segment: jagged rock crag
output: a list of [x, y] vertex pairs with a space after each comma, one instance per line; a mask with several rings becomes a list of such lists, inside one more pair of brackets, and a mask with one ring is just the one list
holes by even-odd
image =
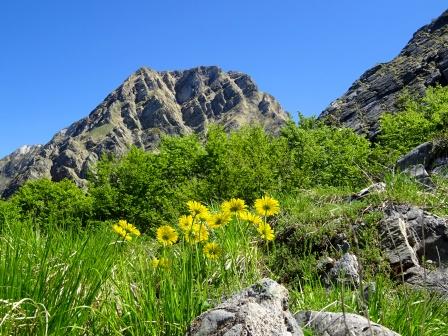
[[437, 19], [417, 31], [399, 55], [390, 62], [379, 64], [364, 73], [349, 89], [343, 96], [336, 100], [321, 114], [319, 118], [355, 129], [358, 133], [365, 133], [372, 139], [378, 132], [378, 119], [383, 112], [396, 112], [399, 107], [399, 98], [405, 88], [414, 96], [422, 96], [426, 87], [439, 84], [444, 86], [448, 84], [448, 9]]
[[133, 74], [86, 117], [56, 134], [50, 142], [42, 146], [25, 147], [0, 160], [0, 196], [8, 197], [27, 180], [44, 177], [58, 181], [64, 178], [70, 178], [82, 186], [85, 182], [86, 174], [103, 154], [123, 155], [132, 145], [148, 150], [153, 148], [163, 133], [177, 135], [203, 131], [209, 123], [218, 123], [228, 130], [237, 128], [246, 124], [260, 124], [268, 130], [275, 132], [289, 119], [288, 115], [271, 95], [259, 91], [256, 85], [248, 75], [238, 72], [225, 72], [216, 66], [195, 68], [183, 71], [158, 72], [143, 67]]

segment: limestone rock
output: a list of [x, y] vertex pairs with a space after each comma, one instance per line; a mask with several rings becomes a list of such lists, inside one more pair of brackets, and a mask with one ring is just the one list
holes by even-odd
[[[416, 207], [405, 205], [390, 205], [385, 210], [385, 216], [380, 226], [381, 242], [382, 246], [397, 277], [404, 279], [408, 283], [434, 289], [443, 288], [436, 283], [442, 282], [448, 284], [448, 277], [445, 268], [448, 267], [448, 227], [445, 219], [436, 216]], [[433, 262], [440, 268], [433, 271], [424, 268], [427, 266], [423, 263], [429, 260]]]
[[288, 309], [288, 293], [286, 288], [269, 279], [263, 279], [258, 283], [242, 291], [216, 307], [202, 314], [193, 321], [187, 333], [188, 336], [241, 336], [245, 335], [260, 336], [298, 336], [303, 334], [295, 319]]
[[313, 331], [313, 335], [320, 336], [399, 336], [399, 334], [392, 331], [385, 327], [367, 320], [366, 318], [355, 314], [347, 313], [346, 314], [340, 313], [309, 311], [304, 311], [294, 315], [300, 325], [305, 328], [309, 328]]
[[330, 281], [340, 283], [344, 283], [349, 286], [359, 286], [360, 280], [359, 269], [360, 271], [359, 264], [357, 258], [354, 254], [349, 253], [345, 253], [341, 258], [335, 262], [333, 268], [329, 271], [329, 275]]
[[396, 166], [399, 171], [405, 172], [419, 181], [426, 186], [433, 187], [433, 183], [430, 176], [435, 174], [441, 176], [448, 177], [448, 144], [442, 140], [433, 140], [435, 141], [426, 142], [418, 146], [402, 156], [397, 161]]
[[21, 185], [29, 179], [47, 177], [57, 181], [66, 178], [72, 179], [79, 185], [84, 185], [87, 172], [103, 154], [123, 155], [132, 145], [147, 150], [154, 148], [163, 133], [174, 135], [189, 134], [195, 132], [203, 132], [209, 124], [216, 123], [229, 130], [249, 124], [258, 124], [274, 134], [290, 118], [273, 97], [258, 90], [257, 86], [248, 75], [238, 72], [225, 72], [214, 66], [210, 66], [181, 71], [159, 72], [143, 67], [133, 74], [85, 118], [76, 122], [56, 134], [50, 142], [42, 146], [31, 147], [22, 153], [16, 152], [0, 160], [0, 196], [6, 197], [10, 195]]
[[397, 162], [397, 167], [400, 171], [404, 171], [409, 168], [417, 165], [421, 165], [425, 167], [430, 164], [433, 159], [433, 150], [434, 146], [432, 142], [426, 142], [421, 144], [406, 154], [400, 157]]
[[358, 133], [365, 133], [372, 139], [378, 131], [378, 121], [381, 114], [385, 112], [395, 112], [398, 108], [399, 98], [405, 88], [415, 96], [422, 96], [426, 88], [437, 84], [448, 85], [448, 10], [431, 23], [419, 29], [398, 56], [388, 63], [379, 64], [364, 73], [348, 90], [344, 95], [335, 101], [321, 114], [320, 118], [355, 129]]
[[403, 275], [404, 278], [407, 283], [420, 288], [425, 288], [442, 294], [448, 297], [448, 268], [440, 268], [433, 270], [429, 270], [423, 267], [419, 266], [414, 266], [406, 271]]

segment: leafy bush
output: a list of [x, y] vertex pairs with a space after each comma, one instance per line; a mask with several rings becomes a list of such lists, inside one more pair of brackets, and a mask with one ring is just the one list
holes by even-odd
[[208, 132], [205, 146], [206, 154], [203, 158], [202, 169], [207, 188], [202, 198], [220, 200], [233, 197], [240, 197], [251, 201], [261, 194], [278, 191], [281, 177], [284, 173], [281, 168], [286, 162], [286, 143], [280, 138], [267, 133], [260, 127], [246, 127], [227, 135], [222, 128], [212, 127]]
[[96, 174], [91, 178], [90, 192], [95, 201], [94, 209], [97, 219], [111, 219], [125, 218], [139, 226], [144, 231], [156, 224], [164, 222], [171, 222], [176, 219], [180, 212], [180, 207], [189, 199], [193, 198], [201, 188], [196, 177], [199, 173], [199, 162], [205, 152], [196, 136], [188, 136], [184, 137], [164, 137], [158, 152], [153, 153], [134, 148], [122, 159], [103, 159], [98, 165]]
[[388, 113], [383, 114], [380, 119], [380, 132], [378, 137], [377, 156], [380, 161], [382, 159], [385, 164], [393, 165], [399, 157], [418, 145], [426, 141], [430, 140], [444, 132], [448, 124], [448, 87], [437, 86], [428, 88], [424, 97], [420, 99], [412, 98], [409, 93], [405, 93], [401, 98], [402, 111], [396, 114]]
[[92, 199], [81, 189], [76, 186], [75, 183], [69, 180], [63, 180], [59, 182], [53, 182], [47, 179], [28, 181], [12, 198], [10, 206], [15, 207], [18, 211], [23, 219], [29, 218], [39, 225], [44, 226], [55, 225], [61, 227], [79, 227], [85, 225], [92, 215]]
[[317, 185], [359, 187], [367, 184], [370, 151], [369, 142], [349, 129], [335, 129], [313, 120], [302, 118], [299, 127], [292, 123], [285, 127], [281, 136], [275, 136], [267, 133], [260, 127], [246, 127], [227, 134], [222, 128], [211, 126], [203, 143], [194, 135], [179, 137], [164, 137], [157, 152], [145, 152], [134, 147], [123, 159], [103, 159], [98, 165], [96, 174], [91, 178], [90, 192], [94, 200], [96, 218], [100, 220], [126, 218], [135, 224], [144, 231], [164, 222], [171, 223], [176, 219], [180, 212], [179, 204], [183, 204], [189, 199], [201, 199], [211, 201], [219, 201], [226, 198], [239, 197], [250, 201], [262, 194], [270, 194], [289, 191]]
[[288, 184], [298, 185], [302, 188], [316, 186], [346, 186], [354, 188], [365, 185], [369, 180], [369, 171], [371, 164], [369, 160], [371, 150], [369, 141], [348, 128], [337, 128], [326, 125], [322, 122], [301, 117], [298, 127], [292, 122], [282, 129], [282, 136], [287, 140], [290, 163], [292, 167], [285, 178], [290, 180]]

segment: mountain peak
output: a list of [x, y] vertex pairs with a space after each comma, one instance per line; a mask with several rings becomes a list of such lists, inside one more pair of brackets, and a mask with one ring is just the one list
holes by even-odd
[[146, 67], [142, 67], [132, 74], [115, 90], [108, 95], [89, 115], [57, 133], [50, 142], [41, 147], [23, 148], [19, 152], [27, 155], [10, 155], [0, 161], [0, 194], [7, 197], [28, 179], [46, 177], [58, 180], [69, 178], [77, 182], [80, 186], [84, 185], [87, 173], [103, 154], [123, 155], [133, 145], [147, 150], [154, 148], [162, 134], [178, 135], [204, 131], [209, 123], [217, 123], [229, 130], [248, 124], [260, 124], [268, 130], [275, 132], [290, 118], [278, 102], [270, 95], [260, 91], [250, 76], [240, 72], [226, 72], [216, 66], [200, 66], [188, 70], [158, 72]]

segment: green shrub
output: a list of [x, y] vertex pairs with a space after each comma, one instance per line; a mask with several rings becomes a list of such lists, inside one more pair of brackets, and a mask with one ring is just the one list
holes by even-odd
[[423, 98], [419, 99], [413, 98], [409, 93], [405, 92], [401, 98], [401, 111], [395, 114], [389, 113], [383, 114], [380, 119], [380, 132], [378, 136], [378, 145], [376, 149], [378, 160], [387, 165], [393, 165], [399, 157], [423, 142], [428, 141], [444, 133], [448, 124], [448, 87], [437, 86], [428, 88]]
[[282, 135], [287, 141], [289, 148], [288, 154], [292, 168], [285, 177], [292, 184], [302, 187], [300, 188], [318, 186], [346, 186], [354, 188], [363, 186], [369, 182], [369, 171], [371, 164], [369, 160], [371, 153], [370, 142], [365, 138], [355, 133], [351, 128], [337, 128], [326, 125], [322, 122], [301, 117], [299, 125], [291, 123], [282, 129]]
[[16, 221], [20, 218], [20, 212], [18, 207], [13, 203], [9, 201], [0, 200], [0, 233], [2, 229], [7, 224], [11, 222]]
[[280, 188], [280, 183], [283, 172], [281, 168], [285, 163], [287, 146], [285, 142], [280, 138], [267, 133], [260, 127], [245, 127], [227, 134], [220, 127], [212, 127], [208, 132], [205, 147], [207, 154], [203, 157], [202, 168], [207, 187], [202, 198], [220, 200], [225, 198], [238, 197], [248, 200], [252, 200], [262, 194], [274, 192]]
[[121, 159], [103, 159], [98, 165], [96, 174], [91, 178], [90, 192], [95, 201], [94, 210], [97, 218], [102, 220], [123, 218], [135, 224], [144, 231], [155, 225], [165, 222], [171, 222], [177, 218], [183, 205], [187, 200], [192, 199], [201, 188], [200, 183], [196, 177], [199, 173], [199, 161], [205, 153], [196, 136], [187, 136], [185, 137], [164, 137], [162, 141], [158, 152], [148, 152], [135, 148], [131, 149], [129, 153]]
[[53, 225], [63, 228], [68, 226], [75, 227], [80, 227], [86, 224], [91, 217], [92, 203], [91, 197], [86, 195], [84, 191], [76, 186], [74, 182], [67, 180], [63, 180], [59, 182], [53, 182], [47, 179], [28, 181], [11, 199], [11, 206], [16, 208], [23, 219], [32, 219], [32, 221], [42, 227]]

